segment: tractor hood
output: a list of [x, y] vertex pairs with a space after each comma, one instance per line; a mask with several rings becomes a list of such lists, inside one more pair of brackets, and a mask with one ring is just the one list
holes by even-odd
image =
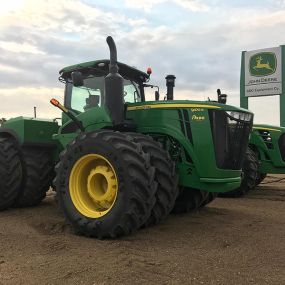
[[209, 101], [204, 101], [184, 100], [173, 100], [168, 101], [151, 101], [140, 103], [136, 103], [128, 104], [128, 111], [143, 109], [147, 109], [176, 108], [197, 108], [212, 109], [230, 111], [234, 111], [246, 113], [254, 115], [253, 114], [253, 113], [246, 109], [229, 105], [222, 104], [217, 102]]
[[265, 130], [272, 131], [273, 131], [285, 133], [285, 127], [281, 127], [272, 125], [262, 124], [254, 124], [253, 127], [254, 130], [262, 130], [267, 131]]

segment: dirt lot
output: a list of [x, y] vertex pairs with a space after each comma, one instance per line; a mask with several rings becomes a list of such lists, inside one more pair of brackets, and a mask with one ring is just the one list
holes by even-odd
[[53, 195], [49, 195], [41, 205], [35, 208], [16, 210], [10, 210], [0, 213], [0, 284], [183, 284], [285, 284], [285, 182], [280, 183], [264, 184], [243, 199], [217, 199], [207, 207], [196, 213], [178, 216], [171, 216], [161, 225], [142, 230], [131, 236], [116, 240], [101, 241], [74, 235], [57, 210]]

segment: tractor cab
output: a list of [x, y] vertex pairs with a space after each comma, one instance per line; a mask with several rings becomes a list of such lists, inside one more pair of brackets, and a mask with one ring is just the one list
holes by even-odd
[[[65, 83], [65, 96], [64, 103], [65, 107], [77, 113], [83, 112], [93, 107], [97, 107], [104, 106], [105, 102], [105, 88], [104, 81], [109, 72], [109, 68], [110, 60], [97, 60], [67, 67], [61, 70], [59, 80]], [[144, 85], [149, 79], [149, 74], [143, 72], [125, 64], [118, 62], [119, 73], [123, 78], [123, 103], [135, 103], [144, 101]], [[74, 73], [80, 73], [83, 81], [79, 86], [73, 85], [74, 77]]]

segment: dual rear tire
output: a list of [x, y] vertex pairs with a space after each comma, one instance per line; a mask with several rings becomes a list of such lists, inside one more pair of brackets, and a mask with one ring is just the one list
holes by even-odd
[[133, 139], [133, 141], [141, 146], [144, 152], [150, 154], [150, 161], [151, 165], [155, 168], [155, 181], [157, 184], [157, 189], [155, 194], [155, 198], [156, 202], [153, 208], [152, 208], [150, 216], [146, 222], [145, 226], [153, 225], [158, 223], [165, 219], [173, 209], [179, 191], [178, 184], [178, 178], [176, 174], [175, 164], [172, 160], [168, 152], [163, 149], [159, 142], [154, 141], [152, 137], [146, 135], [135, 133], [129, 133]]
[[67, 220], [78, 233], [99, 238], [112, 238], [132, 233], [140, 228], [160, 222], [167, 216], [172, 209], [177, 195], [177, 180], [175, 173], [174, 165], [166, 151], [162, 149], [160, 145], [152, 140], [149, 136], [107, 131], [82, 134], [67, 146], [66, 150], [61, 154], [60, 161], [56, 168], [57, 175], [55, 183], [61, 208]]
[[38, 205], [45, 197], [54, 176], [53, 164], [50, 150], [46, 148], [26, 147], [19, 148], [17, 142], [11, 137], [0, 137], [0, 210], [4, 210], [11, 207], [29, 207]]
[[17, 145], [13, 139], [9, 137], [0, 137], [0, 210], [4, 210], [8, 208], [13, 206], [18, 196], [19, 191], [21, 184], [23, 174], [22, 171], [21, 161], [17, 147]]
[[51, 185], [54, 177], [54, 167], [52, 157], [52, 153], [49, 149], [45, 148], [29, 147], [22, 147], [22, 171], [23, 175], [22, 184], [17, 197], [13, 206], [16, 207], [29, 207], [38, 205], [46, 196], [46, 193]]

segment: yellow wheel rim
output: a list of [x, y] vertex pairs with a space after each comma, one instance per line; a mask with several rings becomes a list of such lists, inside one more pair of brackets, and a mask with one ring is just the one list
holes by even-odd
[[72, 201], [77, 210], [83, 215], [90, 218], [99, 218], [107, 214], [111, 210], [115, 203], [118, 191], [118, 182], [116, 174], [112, 165], [105, 157], [97, 154], [89, 154], [80, 158], [74, 165], [71, 171], [69, 182], [69, 189]]

